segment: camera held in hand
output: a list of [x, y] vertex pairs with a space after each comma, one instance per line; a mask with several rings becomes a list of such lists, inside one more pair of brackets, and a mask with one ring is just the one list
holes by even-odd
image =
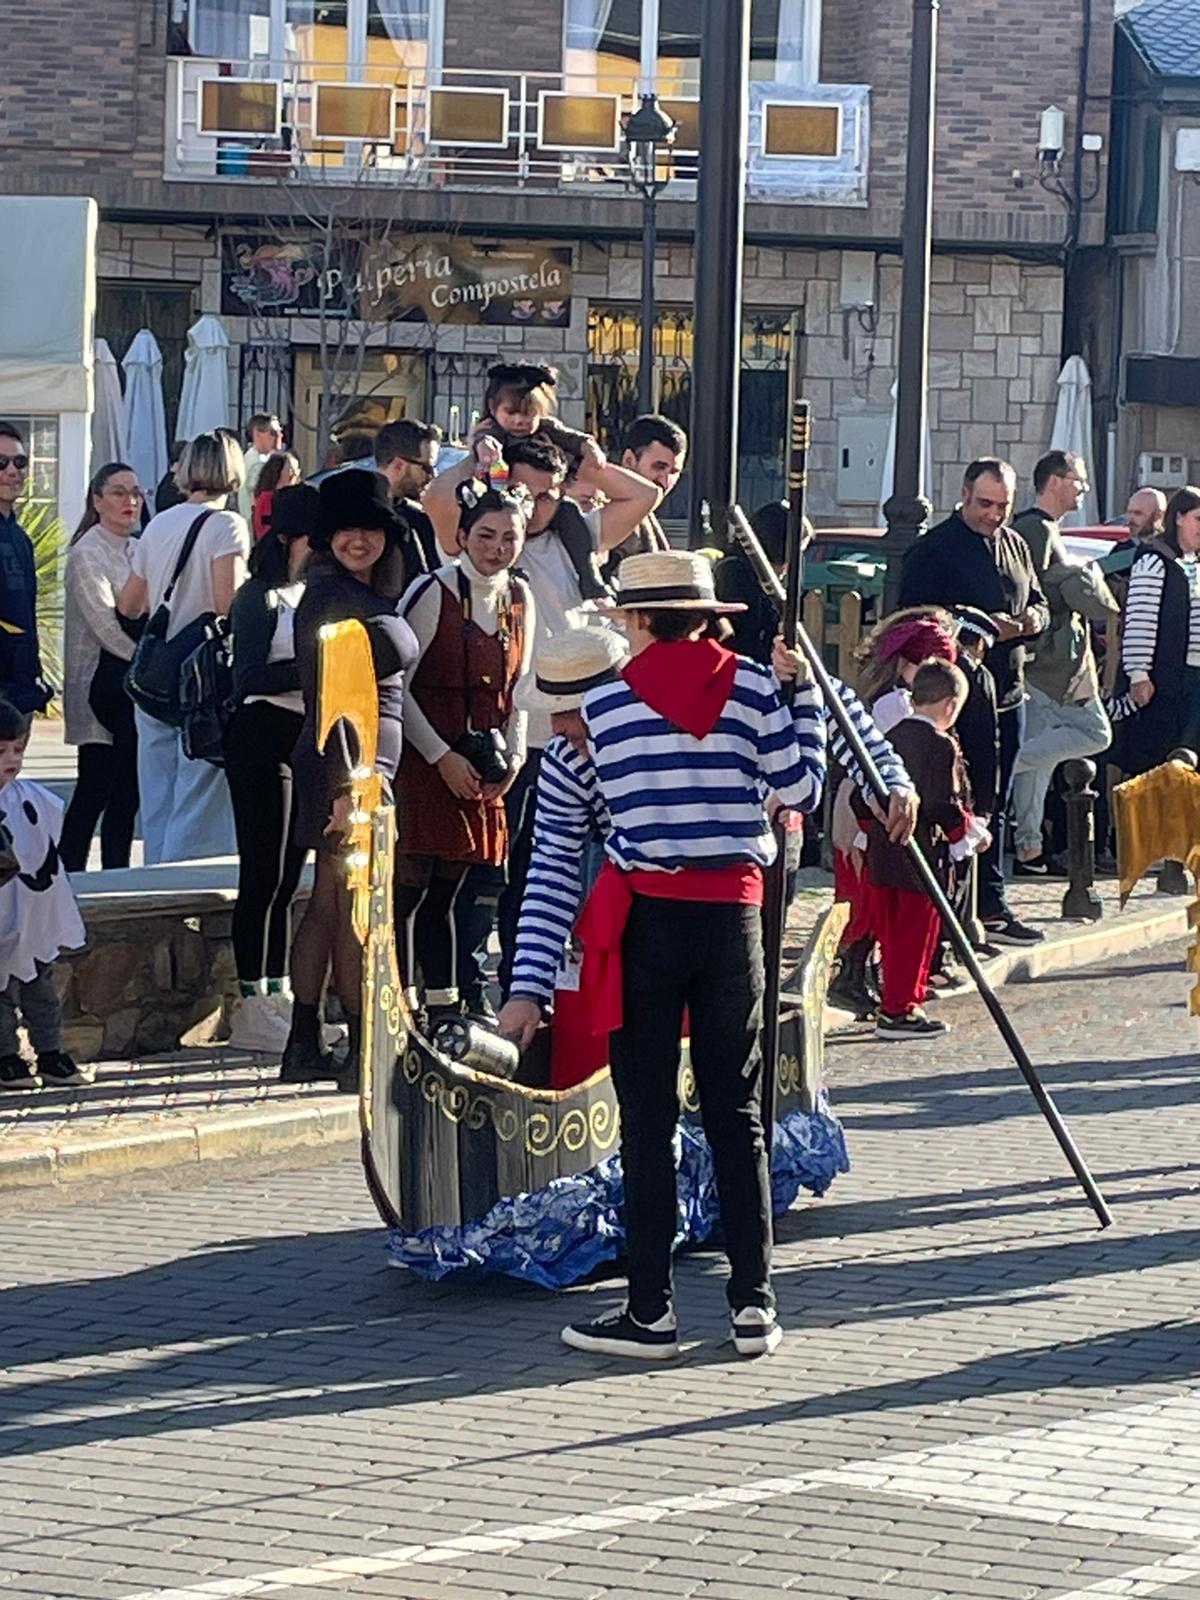
[[506, 746], [503, 734], [499, 729], [486, 730], [468, 730], [453, 744], [453, 750], [466, 759], [484, 784], [502, 784], [509, 778], [512, 767], [512, 760]]

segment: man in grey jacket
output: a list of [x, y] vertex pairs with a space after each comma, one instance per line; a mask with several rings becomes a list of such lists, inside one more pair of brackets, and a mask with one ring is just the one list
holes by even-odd
[[1084, 462], [1075, 454], [1054, 449], [1038, 461], [1034, 473], [1035, 504], [1012, 522], [1029, 546], [1051, 613], [1050, 629], [1037, 640], [1025, 673], [1028, 693], [1026, 735], [1016, 760], [1012, 792], [1015, 844], [1014, 876], [1046, 876], [1051, 870], [1043, 848], [1043, 824], [1046, 799], [1055, 768], [1065, 760], [1096, 755], [1111, 743], [1111, 728], [1102, 703], [1091, 637], [1091, 624], [1117, 614], [1120, 609], [1096, 563], [1081, 565], [1070, 560], [1061, 534], [1060, 519], [1081, 504], [1089, 486]]

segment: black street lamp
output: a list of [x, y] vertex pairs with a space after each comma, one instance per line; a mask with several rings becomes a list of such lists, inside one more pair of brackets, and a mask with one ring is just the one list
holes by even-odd
[[932, 246], [935, 105], [939, 0], [914, 0], [907, 142], [905, 210], [902, 234], [902, 274], [897, 371], [894, 491], [883, 507], [888, 526], [883, 546], [888, 562], [885, 586], [885, 605], [890, 611], [897, 604], [903, 556], [925, 528], [930, 510], [924, 478], [924, 442], [927, 430], [928, 404], [929, 283]]
[[642, 267], [641, 274], [641, 339], [638, 386], [638, 409], [643, 414], [654, 410], [655, 304], [655, 260], [657, 244], [656, 204], [658, 196], [670, 179], [670, 154], [678, 126], [662, 108], [655, 93], [642, 94], [640, 108], [624, 119], [624, 130], [629, 186], [643, 201]]

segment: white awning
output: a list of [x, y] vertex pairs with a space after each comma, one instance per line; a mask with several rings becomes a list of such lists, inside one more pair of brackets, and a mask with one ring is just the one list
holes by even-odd
[[6, 249], [0, 253], [0, 301], [4, 306], [4, 326], [0, 346], [0, 414], [89, 413], [93, 408], [93, 337], [95, 306], [95, 245], [98, 215], [95, 201], [84, 197], [5, 196], [0, 202], [5, 218]]

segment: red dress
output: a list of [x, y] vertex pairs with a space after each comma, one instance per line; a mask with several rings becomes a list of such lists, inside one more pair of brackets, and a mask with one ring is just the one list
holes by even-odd
[[[438, 577], [430, 576], [440, 594], [440, 611], [436, 634], [406, 686], [406, 693], [416, 700], [436, 734], [451, 748], [467, 730], [467, 707], [469, 702], [471, 726], [477, 730], [504, 729], [512, 715], [514, 689], [522, 667], [527, 609], [521, 580], [510, 579], [510, 603], [503, 609], [496, 635], [488, 635], [468, 616], [469, 590], [453, 594]], [[399, 852], [453, 862], [501, 865], [508, 853], [508, 830], [503, 799], [467, 801], [454, 796], [435, 768], [406, 740], [397, 779]]]

